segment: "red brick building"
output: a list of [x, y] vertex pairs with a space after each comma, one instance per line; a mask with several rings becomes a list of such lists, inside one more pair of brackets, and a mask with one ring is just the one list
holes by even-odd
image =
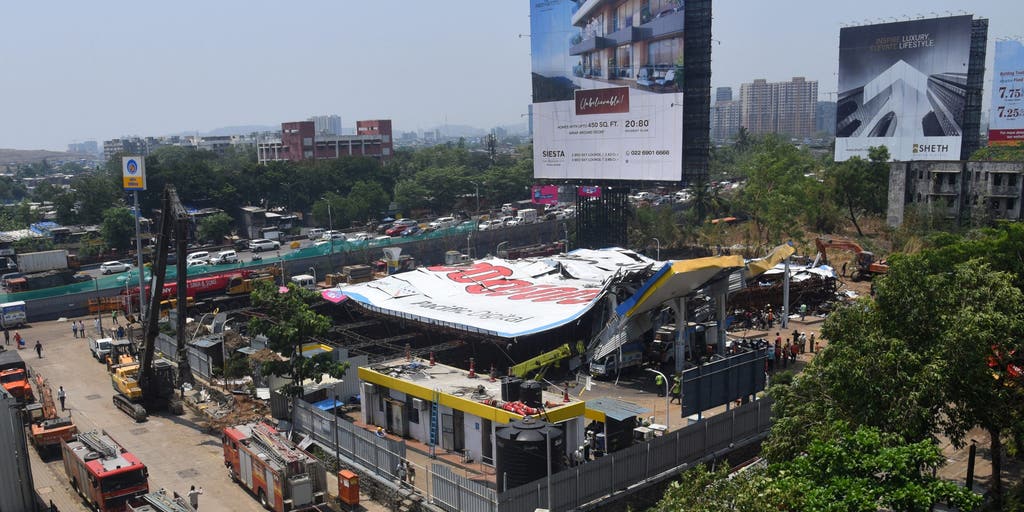
[[279, 140], [260, 141], [257, 145], [258, 160], [261, 164], [272, 161], [297, 161], [319, 159], [335, 159], [353, 156], [364, 156], [378, 159], [386, 163], [393, 154], [392, 124], [390, 120], [366, 120], [357, 122], [357, 135], [316, 134], [314, 121], [285, 122], [281, 126], [281, 136]]

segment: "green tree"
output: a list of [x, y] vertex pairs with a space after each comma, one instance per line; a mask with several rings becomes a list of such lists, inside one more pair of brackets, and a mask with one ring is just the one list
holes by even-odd
[[331, 326], [330, 318], [313, 311], [312, 304], [319, 301], [319, 296], [315, 292], [289, 284], [287, 293], [281, 293], [274, 283], [263, 281], [257, 283], [252, 295], [252, 303], [263, 315], [250, 320], [249, 328], [253, 333], [266, 335], [269, 349], [286, 358], [265, 363], [263, 368], [266, 373], [290, 379], [291, 383], [284, 387], [283, 393], [290, 396], [300, 396], [302, 392], [302, 382], [308, 378], [320, 383], [325, 374], [338, 379], [342, 378], [348, 367], [348, 363], [337, 363], [331, 360], [330, 354], [322, 353], [309, 358], [301, 354], [301, 345], [322, 338]]
[[415, 180], [410, 179], [400, 181], [395, 185], [394, 198], [402, 210], [407, 212], [428, 206], [430, 202], [428, 196], [431, 192]]
[[78, 222], [85, 224], [100, 224], [104, 217], [104, 211], [114, 205], [122, 204], [123, 191], [114, 177], [113, 172], [118, 172], [119, 162], [113, 171], [109, 169], [88, 174], [77, 177], [72, 183], [75, 196], [75, 202]]
[[225, 237], [231, 234], [232, 228], [234, 221], [232, 217], [226, 213], [222, 212], [218, 212], [201, 219], [198, 226], [198, 232], [200, 240], [218, 243]]
[[809, 198], [805, 194], [807, 185], [812, 179], [807, 176], [813, 168], [815, 159], [805, 150], [800, 150], [778, 136], [770, 135], [759, 142], [740, 167], [748, 179], [734, 206], [750, 215], [762, 244], [770, 246], [785, 236], [800, 237], [802, 233], [800, 221]]
[[115, 207], [103, 210], [103, 218], [100, 231], [103, 239], [107, 246], [123, 251], [131, 250], [135, 232], [134, 219], [130, 209], [123, 207]]
[[835, 436], [810, 441], [805, 451], [790, 459], [770, 464], [767, 468], [753, 467], [739, 474], [730, 475], [727, 466], [712, 472], [702, 465], [683, 474], [681, 479], [671, 484], [664, 497], [651, 511], [701, 510], [706, 511], [800, 511], [873, 512], [877, 510], [930, 511], [935, 504], [945, 503], [968, 511], [981, 503], [981, 496], [933, 476], [933, 472], [946, 463], [939, 448], [931, 439], [908, 444], [898, 436], [870, 427], [853, 428], [841, 422], [836, 422], [832, 427]]
[[[777, 419], [764, 449], [770, 460], [787, 460], [807, 451], [809, 440], [835, 438], [830, 426], [833, 420], [877, 428], [912, 442], [926, 440], [941, 432], [956, 446], [963, 447], [967, 430], [979, 425], [991, 434], [994, 471], [1001, 467], [1001, 435], [1021, 433], [1024, 398], [1019, 383], [1005, 384], [1009, 378], [993, 379], [989, 356], [1024, 352], [1024, 296], [1006, 272], [996, 272], [979, 259], [956, 264], [951, 254], [965, 255], [972, 243], [955, 243], [941, 250], [894, 258], [888, 275], [876, 283], [876, 301], [865, 300], [833, 312], [825, 322], [821, 333], [831, 343], [791, 386], [770, 389], [776, 400]], [[1002, 485], [994, 480], [992, 489], [998, 503]]]
[[889, 152], [885, 146], [869, 148], [869, 156], [867, 161], [857, 157], [833, 165], [827, 175], [835, 203], [847, 211], [848, 217], [860, 236], [865, 236], [857, 220], [864, 215], [883, 214], [888, 200]]

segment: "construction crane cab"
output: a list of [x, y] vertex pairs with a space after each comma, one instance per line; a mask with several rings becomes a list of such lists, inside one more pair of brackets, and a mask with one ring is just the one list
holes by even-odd
[[854, 267], [851, 271], [851, 279], [855, 281], [865, 278], [869, 279], [873, 276], [888, 273], [889, 264], [883, 259], [877, 260], [872, 252], [866, 251], [857, 243], [851, 240], [838, 238], [819, 237], [815, 241], [819, 254], [820, 263], [829, 264], [827, 252], [828, 248], [846, 250], [854, 253]]

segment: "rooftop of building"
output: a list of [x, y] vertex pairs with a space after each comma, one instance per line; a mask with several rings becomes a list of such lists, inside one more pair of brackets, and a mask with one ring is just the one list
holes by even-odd
[[[439, 363], [431, 365], [429, 361], [417, 358], [401, 358], [359, 368], [359, 375], [361, 380], [390, 387], [428, 401], [432, 400], [432, 392], [436, 391], [441, 394], [492, 409], [495, 414], [477, 414], [486, 417], [498, 416], [497, 421], [504, 423], [525, 416], [501, 408], [501, 378], [491, 379], [486, 368], [472, 376], [469, 371]], [[541, 401], [545, 405], [536, 413], [527, 412], [525, 415], [543, 414], [547, 413], [551, 421], [555, 422], [584, 414], [584, 402], [568, 393], [542, 391]]]

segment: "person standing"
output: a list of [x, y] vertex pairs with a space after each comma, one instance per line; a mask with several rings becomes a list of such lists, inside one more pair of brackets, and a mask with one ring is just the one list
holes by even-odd
[[774, 371], [775, 354], [776, 352], [773, 347], [769, 346], [766, 352], [767, 365], [767, 369], [769, 373], [773, 373]]
[[795, 366], [797, 360], [797, 356], [799, 352], [799, 346], [796, 342], [790, 345], [791, 361]]
[[203, 494], [203, 488], [201, 487], [197, 490], [193, 484], [189, 492], [188, 491], [188, 496], [190, 504], [193, 509], [198, 510], [198, 496]]
[[71, 324], [71, 328], [73, 332], [73, 336], [76, 340], [78, 337], [78, 326], [76, 322], [72, 320]]
[[770, 330], [774, 325], [774, 314], [770, 304], [767, 307], [767, 311], [766, 316], [767, 326]]
[[37, 352], [38, 358], [41, 358], [42, 347], [40, 339], [39, 341], [38, 339], [34, 347], [36, 352]]
[[673, 384], [671, 390], [671, 398], [669, 403], [675, 401], [681, 404], [681, 384], [678, 376], [673, 378]]
[[815, 333], [812, 332], [809, 340], [811, 353], [815, 353], [816, 351], [816, 344]]
[[79, 320], [78, 323], [79, 332], [81, 333], [82, 338], [86, 338], [86, 332], [83, 320]]
[[802, 332], [800, 335], [800, 353], [802, 354], [806, 353], [808, 340], [806, 332]]
[[113, 324], [115, 325], [119, 325], [118, 316], [118, 312], [115, 308], [111, 313], [112, 323]]
[[408, 481], [411, 486], [415, 486], [415, 470], [413, 464], [406, 462], [407, 469], [407, 473]]
[[807, 312], [808, 308], [806, 304], [807, 303], [802, 303], [799, 308], [801, 322], [804, 322]]
[[63, 386], [59, 386], [59, 389], [57, 394], [59, 401], [61, 405], [61, 411], [66, 411], [65, 405], [65, 401], [67, 396]]
[[657, 389], [658, 395], [660, 397], [665, 397], [665, 387], [664, 389], [665, 384], [664, 377], [660, 373], [655, 375], [654, 383]]
[[22, 338], [19, 331], [15, 331], [14, 338], [15, 342], [19, 349], [23, 347], [23, 343]]

